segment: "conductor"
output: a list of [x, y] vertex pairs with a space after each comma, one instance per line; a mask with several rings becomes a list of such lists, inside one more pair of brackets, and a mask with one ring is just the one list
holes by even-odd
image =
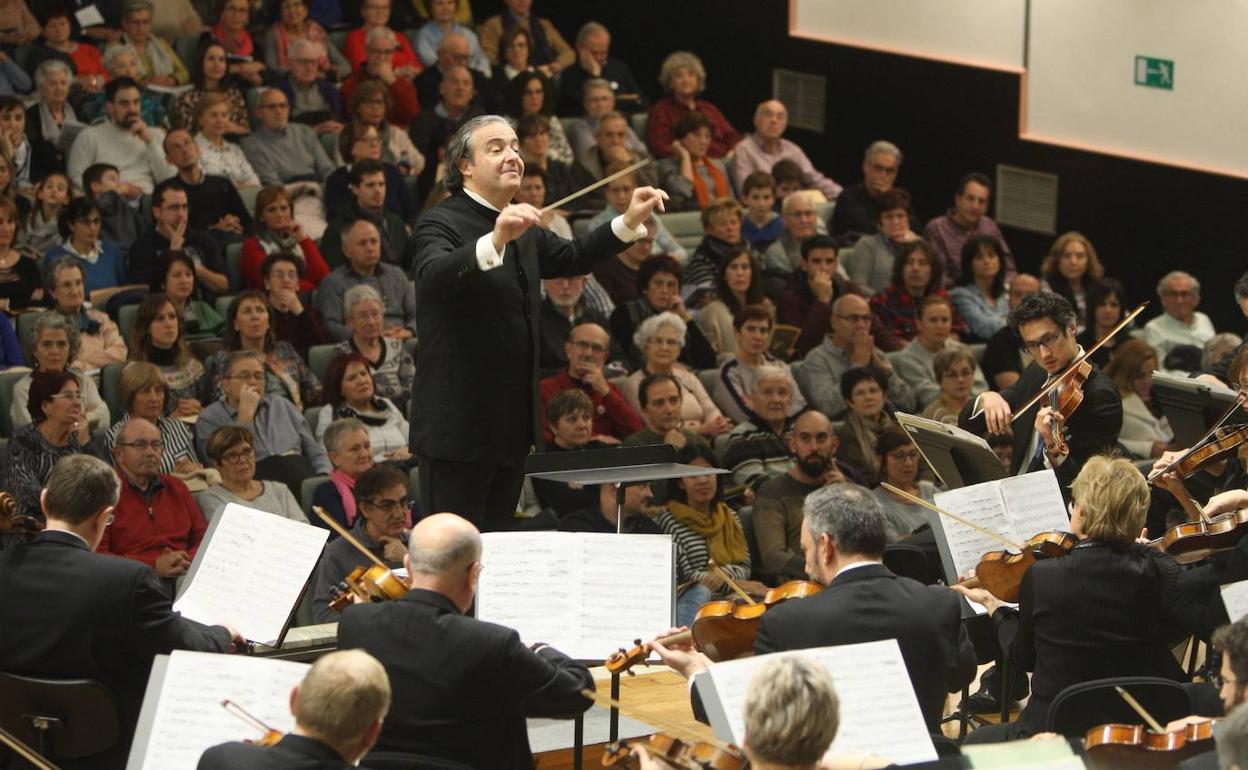
[[422, 510], [458, 512], [484, 531], [509, 529], [523, 482], [523, 459], [541, 440], [538, 389], [540, 279], [588, 274], [598, 260], [613, 256], [647, 233], [643, 223], [655, 209], [662, 211], [667, 194], [651, 187], [636, 188], [626, 213], [571, 242], [540, 228], [540, 210], [530, 204], [510, 204], [525, 172], [515, 132], [504, 117], [489, 115], [468, 120], [450, 140], [446, 155], [445, 183], [452, 196], [426, 213], [415, 227], [413, 273], [417, 294], [417, 324], [420, 346], [412, 395], [410, 446], [418, 459]]

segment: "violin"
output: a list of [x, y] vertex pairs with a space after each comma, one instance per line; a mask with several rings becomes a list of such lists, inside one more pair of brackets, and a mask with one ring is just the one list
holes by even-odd
[[9, 492], [0, 492], [0, 534], [20, 534], [27, 540], [31, 539], [44, 529], [45, 523], [36, 517], [21, 513], [17, 503]]
[[1085, 735], [1085, 751], [1092, 767], [1152, 767], [1160, 765], [1175, 767], [1184, 759], [1209, 750], [1213, 739], [1213, 721], [1185, 725], [1183, 729], [1170, 732], [1159, 732], [1151, 730], [1142, 725], [1106, 724], [1092, 728]]
[[1248, 533], [1248, 509], [1240, 509], [1180, 524], [1167, 531], [1163, 537], [1150, 541], [1149, 545], [1160, 549], [1181, 564], [1195, 563], [1215, 553], [1235, 547], [1240, 539]]
[[[649, 737], [644, 745], [648, 753], [665, 766], [682, 770], [744, 770], [749, 767], [749, 760], [740, 749], [733, 745], [719, 746], [705, 742], [691, 742], [663, 733], [655, 733]], [[615, 742], [607, 745], [602, 758], [602, 766], [609, 768], [638, 768], [637, 753], [627, 743]]]
[[1248, 439], [1248, 424], [1233, 427], [1227, 426], [1218, 427], [1206, 442], [1201, 444], [1185, 453], [1168, 466], [1150, 478], [1150, 484], [1160, 473], [1173, 473], [1184, 478], [1189, 477], [1208, 465], [1228, 458], [1242, 447]]
[[1001, 551], [992, 551], [984, 554], [976, 567], [975, 576], [959, 582], [958, 585], [968, 588], [982, 587], [997, 598], [1007, 602], [1017, 602], [1023, 575], [1037, 560], [1067, 556], [1079, 541], [1075, 535], [1067, 532], [1052, 531], [1040, 533], [1027, 540], [1017, 552]]
[[248, 712], [238, 704], [228, 699], [224, 699], [219, 703], [224, 709], [242, 721], [262, 732], [262, 737], [252, 740], [245, 740], [249, 744], [267, 747], [275, 745], [282, 740], [285, 734], [271, 727], [261, 720]]
[[1059, 392], [1053, 416], [1053, 432], [1055, 440], [1054, 452], [1058, 455], [1065, 455], [1070, 450], [1065, 440], [1064, 425], [1083, 402], [1084, 396], [1083, 388], [1092, 370], [1092, 364], [1085, 358], [1072, 366], [1070, 371], [1066, 376], [1067, 380]]
[[369, 603], [400, 599], [408, 593], [408, 587], [385, 566], [373, 565], [367, 567], [357, 566], [335, 586], [334, 593], [329, 603], [330, 609], [339, 613], [354, 602]]

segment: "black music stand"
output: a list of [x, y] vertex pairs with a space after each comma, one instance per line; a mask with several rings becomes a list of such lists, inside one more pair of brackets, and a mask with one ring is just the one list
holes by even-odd
[[898, 411], [894, 416], [947, 490], [1003, 478], [1007, 475], [1006, 470], [997, 456], [982, 438], [954, 426]]
[[[525, 470], [527, 476], [585, 486], [609, 484], [615, 486], [616, 496], [617, 533], [622, 533], [623, 511], [625, 488], [630, 485], [686, 477], [728, 474], [728, 470], [676, 463], [676, 448], [667, 443], [635, 447], [612, 447], [601, 449], [540, 453], [526, 457]], [[583, 767], [584, 720], [581, 714], [574, 719], [574, 769], [579, 770]], [[619, 711], [613, 705], [610, 710], [609, 741], [617, 741], [619, 732]], [[613, 673], [611, 679], [611, 699], [618, 702], [620, 693], [620, 674]], [[606, 661], [584, 661], [588, 664], [599, 665]]]
[[[1176, 442], [1182, 446], [1191, 446], [1199, 441], [1236, 400], [1237, 394], [1235, 390], [1210, 382], [1193, 378], [1175, 376], [1161, 372], [1153, 372], [1152, 377], [1152, 394], [1163, 410], [1174, 433]], [[1248, 421], [1248, 416], [1240, 411], [1228, 417], [1226, 425], [1238, 425]]]

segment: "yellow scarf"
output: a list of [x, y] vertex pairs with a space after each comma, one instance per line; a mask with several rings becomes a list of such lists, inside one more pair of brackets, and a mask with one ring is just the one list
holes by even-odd
[[743, 530], [738, 520], [727, 504], [720, 502], [706, 514], [702, 513], [679, 501], [671, 500], [668, 504], [668, 510], [676, 520], [688, 527], [706, 540], [709, 556], [717, 565], [725, 566], [744, 562], [747, 557], [748, 548]]

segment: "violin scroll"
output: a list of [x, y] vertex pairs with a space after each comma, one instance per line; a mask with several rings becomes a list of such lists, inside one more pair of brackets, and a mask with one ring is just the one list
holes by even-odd
[[0, 534], [14, 533], [22, 535], [27, 539], [31, 539], [44, 529], [44, 524], [39, 518], [21, 513], [17, 502], [9, 492], [0, 492]]

